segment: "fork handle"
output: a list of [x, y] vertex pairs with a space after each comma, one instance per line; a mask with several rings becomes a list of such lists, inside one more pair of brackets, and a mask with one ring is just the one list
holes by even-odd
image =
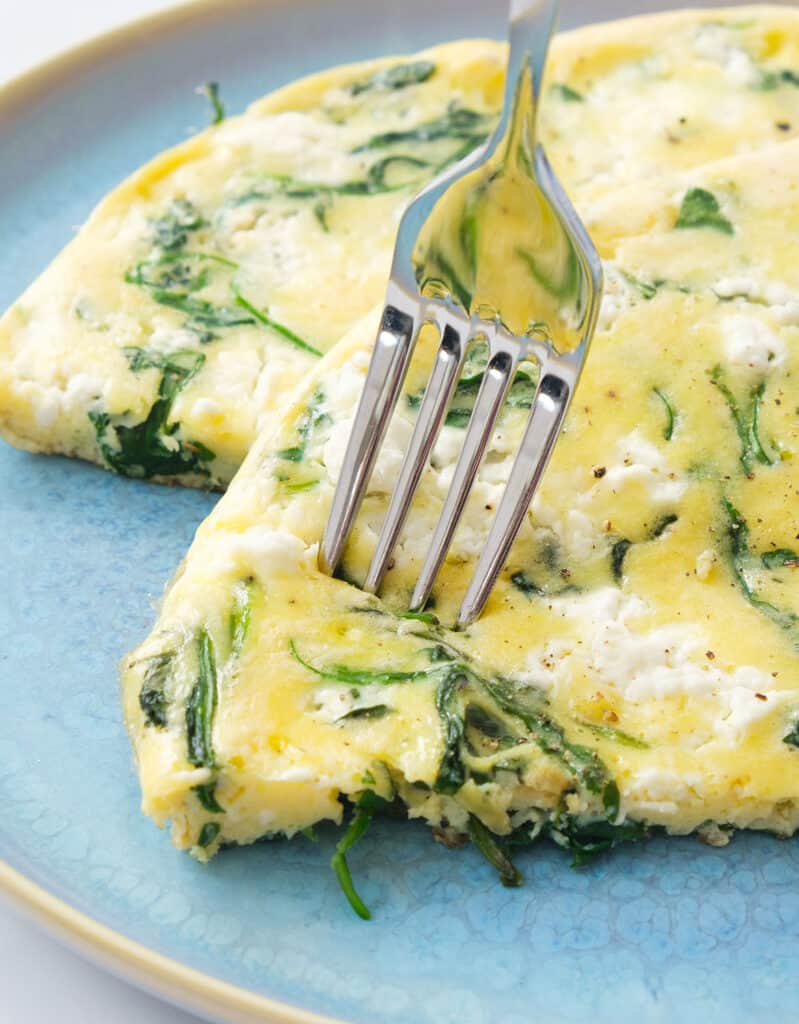
[[550, 41], [556, 22], [559, 10], [559, 0], [510, 0], [510, 54], [507, 79], [506, 111], [511, 109], [511, 103], [520, 79], [528, 64], [532, 72], [532, 85], [534, 99], [537, 105]]

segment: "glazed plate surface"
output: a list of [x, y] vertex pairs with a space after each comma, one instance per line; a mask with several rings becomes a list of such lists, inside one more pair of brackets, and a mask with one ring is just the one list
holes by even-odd
[[[798, 844], [741, 835], [726, 850], [712, 850], [692, 840], [658, 839], [573, 872], [564, 853], [545, 845], [518, 858], [528, 885], [505, 891], [473, 850], [446, 852], [421, 827], [380, 824], [351, 856], [352, 869], [375, 919], [367, 925], [352, 915], [328, 867], [335, 832], [323, 830], [321, 842], [274, 842], [225, 853], [205, 868], [179, 853], [139, 814], [137, 785], [118, 704], [116, 666], [123, 653], [142, 640], [154, 617], [152, 606], [215, 499], [209, 495], [122, 480], [78, 462], [25, 455], [2, 446], [0, 455], [0, 795], [0, 880], [7, 892], [63, 935], [129, 978], [220, 1020], [313, 1021], [333, 1019], [361, 1024], [457, 1024], [656, 1021], [751, 1022], [794, 1014], [799, 992]], [[189, 5], [83, 48], [0, 92], [0, 306], [5, 307], [44, 268], [106, 191], [143, 161], [205, 123], [207, 112], [194, 88], [215, 79], [231, 112], [293, 77], [340, 62], [411, 50], [456, 36], [503, 34], [504, 2], [375, 3], [368, 0], [268, 0], [260, 4], [222, 0]], [[564, 4], [566, 25], [658, 9], [669, 4], [577, 1]]]

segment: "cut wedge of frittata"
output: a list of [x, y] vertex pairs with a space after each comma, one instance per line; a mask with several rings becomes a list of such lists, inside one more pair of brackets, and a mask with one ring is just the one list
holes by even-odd
[[723, 843], [734, 827], [793, 833], [799, 821], [799, 142], [657, 181], [596, 204], [589, 227], [603, 256], [608, 282], [599, 331], [554, 459], [484, 615], [464, 633], [450, 630], [504, 484], [531, 403], [532, 371], [520, 373], [427, 612], [410, 616], [405, 609], [461, 446], [464, 424], [485, 364], [480, 348], [473, 350], [379, 599], [353, 586], [365, 572], [414, 417], [435, 340], [424, 337], [337, 580], [317, 571], [317, 550], [369, 357], [376, 316], [369, 317], [326, 357], [273, 438], [259, 439], [229, 491], [200, 529], [150, 638], [124, 663], [124, 705], [141, 778], [144, 811], [162, 825], [171, 822], [174, 842], [204, 858], [225, 843], [249, 843], [265, 835], [292, 835], [326, 818], [340, 823], [354, 805], [351, 840], [387, 801], [428, 822], [447, 844], [470, 837], [510, 884], [519, 880], [508, 849], [548, 836], [581, 859], [659, 827]]
[[[331, 70], [291, 85], [153, 161], [102, 202], [76, 239], [0, 321], [0, 434], [21, 447], [81, 456], [128, 475], [200, 485], [226, 485], [258, 432], [277, 422], [289, 391], [383, 293], [398, 216], [408, 200], [434, 173], [480, 142], [492, 128], [501, 96], [505, 49], [499, 43], [467, 41], [412, 56]], [[611, 188], [793, 137], [799, 128], [799, 15], [782, 6], [657, 15], [568, 32], [554, 43], [540, 126], [550, 157], [582, 213]]]

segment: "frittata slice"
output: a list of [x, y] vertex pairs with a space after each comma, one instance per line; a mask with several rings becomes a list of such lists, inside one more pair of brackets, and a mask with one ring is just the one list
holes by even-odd
[[359, 833], [376, 806], [395, 803], [454, 845], [468, 835], [498, 866], [505, 881], [518, 882], [507, 849], [547, 836], [582, 858], [660, 827], [722, 844], [735, 827], [792, 834], [799, 822], [799, 142], [664, 179], [597, 204], [589, 226], [604, 259], [608, 283], [599, 333], [551, 466], [484, 615], [464, 633], [450, 629], [504, 483], [532, 400], [531, 372], [519, 376], [427, 612], [409, 616], [406, 604], [459, 453], [465, 420], [485, 363], [479, 348], [472, 353], [379, 600], [350, 583], [363, 578], [413, 420], [434, 340], [424, 339], [337, 580], [319, 573], [317, 549], [368, 361], [376, 318], [367, 319], [325, 359], [276, 435], [256, 443], [235, 482], [200, 529], [151, 635], [123, 666], [124, 706], [142, 783], [144, 811], [162, 825], [171, 821], [173, 842], [205, 859], [225, 843], [247, 843], [266, 835], [292, 835], [325, 818], [341, 822], [349, 802], [357, 807], [353, 828]]
[[[505, 51], [499, 43], [455, 43], [418, 55], [335, 69], [294, 84], [158, 158], [106, 198], [70, 246], [0, 321], [0, 434], [21, 447], [81, 456], [128, 475], [207, 486], [225, 486], [258, 432], [276, 422], [291, 388], [383, 294], [398, 215], [409, 198], [432, 174], [486, 137], [500, 103]], [[794, 137], [799, 117], [799, 12], [781, 6], [662, 14], [582, 29], [555, 40], [542, 114], [542, 135], [556, 168], [582, 213], [614, 187]]]

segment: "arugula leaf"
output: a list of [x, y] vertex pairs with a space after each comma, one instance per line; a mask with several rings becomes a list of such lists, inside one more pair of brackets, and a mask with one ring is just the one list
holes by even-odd
[[693, 188], [686, 193], [682, 201], [675, 228], [680, 229], [707, 228], [729, 235], [734, 234], [734, 227], [721, 211], [720, 205], [716, 197], [710, 192], [702, 188]]
[[207, 98], [211, 107], [211, 125], [216, 125], [220, 123], [225, 119], [226, 115], [225, 107], [220, 98], [219, 84], [214, 81], [210, 81], [197, 88], [197, 92]]
[[661, 388], [653, 388], [652, 392], [660, 401], [664, 408], [666, 416], [666, 424], [663, 431], [663, 438], [667, 441], [671, 441], [673, 437], [676, 420], [676, 414], [675, 409], [668, 395]]
[[406, 88], [412, 85], [421, 84], [429, 80], [437, 69], [435, 63], [428, 61], [417, 61], [396, 65], [378, 71], [364, 81], [355, 83], [351, 86], [351, 95], [358, 95], [373, 88], [382, 88], [390, 90], [397, 90]]
[[506, 887], [517, 887], [523, 884], [523, 877], [516, 868], [505, 850], [500, 840], [488, 830], [484, 824], [475, 816], [470, 813], [468, 825], [469, 835], [473, 844], [491, 865], [498, 871], [502, 885]]
[[197, 679], [188, 699], [186, 707], [186, 730], [189, 762], [196, 767], [215, 768], [216, 764], [213, 746], [213, 726], [218, 700], [218, 689], [215, 656], [213, 642], [206, 628], [201, 629], [198, 640], [199, 665]]
[[346, 855], [352, 847], [364, 834], [372, 819], [372, 812], [363, 807], [358, 806], [344, 836], [336, 845], [335, 852], [331, 860], [331, 866], [350, 905], [357, 915], [364, 920], [371, 920], [371, 914], [368, 908], [358, 894], [353, 883]]

